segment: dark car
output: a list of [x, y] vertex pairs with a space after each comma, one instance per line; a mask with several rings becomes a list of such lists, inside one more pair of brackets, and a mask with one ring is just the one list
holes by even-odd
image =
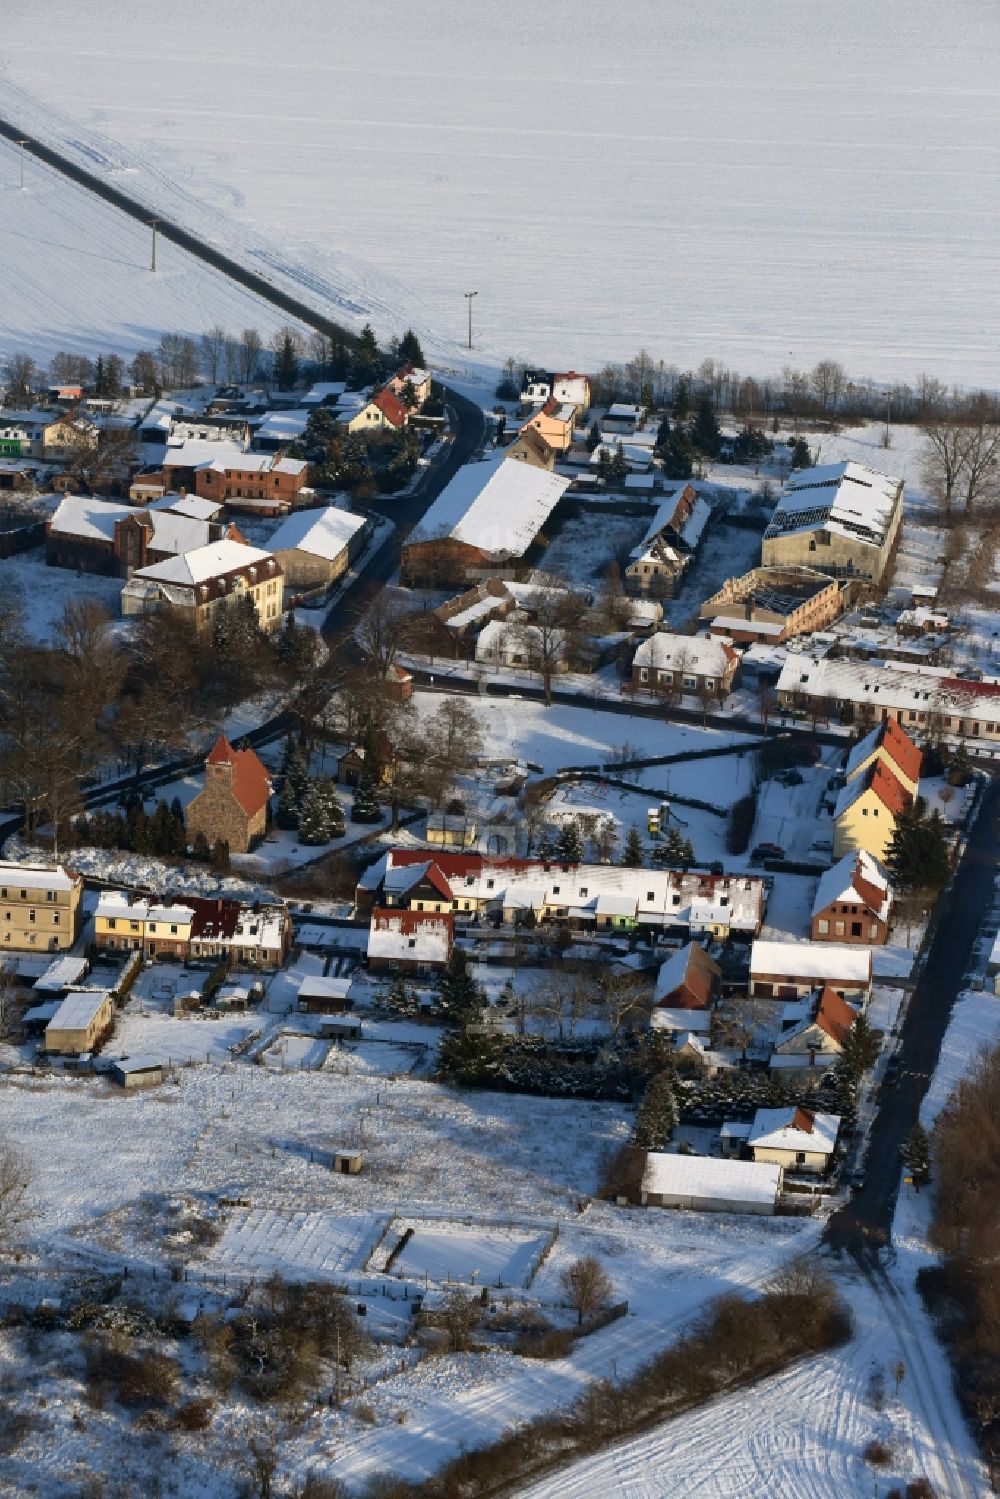
[[785, 851], [783, 847], [775, 843], [769, 842], [762, 842], [754, 847], [751, 854], [751, 859], [757, 863], [768, 859], [784, 859]]

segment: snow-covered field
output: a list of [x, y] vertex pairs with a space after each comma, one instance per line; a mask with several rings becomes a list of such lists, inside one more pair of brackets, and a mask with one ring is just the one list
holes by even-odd
[[[234, 331], [255, 326], [264, 338], [290, 319], [183, 250], [159, 240], [155, 275], [150, 270], [150, 230], [35, 161], [27, 164], [25, 191], [19, 189], [18, 148], [0, 140], [0, 273], [5, 291], [0, 333], [0, 361], [19, 350], [43, 361], [61, 349], [93, 357], [113, 350], [129, 356], [141, 349], [155, 348], [163, 331], [177, 331], [196, 337], [217, 323]], [[132, 179], [126, 174], [121, 185], [127, 189]]]
[[[493, 364], [510, 352], [583, 369], [648, 348], [654, 357], [694, 367], [707, 355], [756, 372], [838, 357], [855, 375], [911, 378], [924, 368], [946, 380], [997, 386], [998, 250], [995, 197], [981, 188], [995, 170], [998, 146], [995, 74], [1000, 12], [979, 0], [942, 7], [927, 0], [817, 0], [812, 4], [634, 0], [618, 11], [561, 0], [539, 8], [382, 0], [378, 6], [287, 0], [278, 39], [268, 0], [177, 0], [167, 8], [104, 0], [48, 0], [4, 13], [0, 113], [52, 141], [356, 325], [369, 316], [383, 335], [413, 323], [440, 360], [462, 359], [467, 290], [475, 289], [475, 345]], [[151, 320], [114, 297], [126, 268], [96, 263], [108, 329], [125, 338]], [[181, 325], [263, 321], [199, 299]], [[48, 328], [52, 302], [35, 294], [12, 315], [15, 325]], [[68, 276], [66, 294], [78, 297], [84, 276]]]

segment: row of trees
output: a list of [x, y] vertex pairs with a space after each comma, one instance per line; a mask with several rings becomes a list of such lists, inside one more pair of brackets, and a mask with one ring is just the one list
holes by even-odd
[[109, 629], [110, 618], [102, 603], [86, 597], [68, 602], [48, 644], [38, 642], [27, 632], [22, 601], [11, 588], [0, 599], [0, 797], [23, 808], [29, 837], [43, 820], [55, 823], [57, 842], [70, 817], [80, 809], [80, 779], [111, 757], [138, 767], [151, 755], [186, 749], [191, 734], [212, 732], [233, 705], [270, 687], [295, 695], [305, 683], [314, 684], [323, 653], [317, 636], [290, 623], [275, 637], [265, 636], [243, 602], [235, 601], [218, 615], [212, 641], [200, 636], [185, 611], [171, 610], [137, 619], [129, 637], [120, 637]]
[[139, 350], [128, 364], [115, 352], [98, 355], [96, 360], [75, 351], [59, 351], [50, 359], [47, 372], [28, 352], [16, 351], [8, 359], [3, 372], [9, 400], [23, 402], [45, 384], [78, 384], [98, 396], [117, 398], [128, 382], [149, 395], [168, 388], [184, 389], [200, 382], [246, 384], [272, 376], [282, 389], [292, 389], [303, 375], [322, 380], [343, 380], [359, 388], [375, 383], [405, 361], [423, 367], [424, 357], [418, 336], [410, 329], [381, 349], [369, 323], [356, 338], [340, 330], [329, 335], [286, 324], [265, 341], [258, 329], [249, 327], [234, 333], [217, 324], [197, 338], [180, 331], [164, 332], [155, 348]]

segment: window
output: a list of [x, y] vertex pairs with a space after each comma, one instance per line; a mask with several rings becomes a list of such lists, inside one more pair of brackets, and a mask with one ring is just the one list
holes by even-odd
[[30, 908], [28, 914], [29, 922], [34, 923], [36, 919], [36, 912], [34, 908]]
[[149, 926], [148, 931], [150, 935], [155, 934], [156, 930], [156, 923], [150, 923]]
[[646, 898], [647, 902], [651, 902], [655, 899], [655, 895], [653, 891], [647, 891]]
[[715, 688], [715, 679], [710, 677], [705, 679], [704, 686], [707, 691], [713, 691]]
[[408, 948], [413, 949], [416, 945], [416, 939], [412, 937], [408, 939]]
[[553, 885], [552, 890], [553, 895], [560, 893], [560, 885]]
[[648, 668], [640, 668], [639, 676], [641, 681], [647, 681], [649, 676]]
[[683, 679], [683, 684], [686, 689], [693, 690], [697, 688], [697, 678], [692, 676], [685, 675]]
[[580, 887], [580, 892], [579, 890], [580, 897], [586, 897], [588, 894], [588, 887]]
[[48, 891], [46, 894], [46, 900], [49, 902], [54, 902], [56, 899], [56, 895], [54, 891]]
[[60, 915], [58, 912], [53, 915], [52, 921], [53, 925], [60, 925]]
[[829, 935], [829, 920], [822, 918], [817, 921], [817, 930], [822, 935]]
[[140, 923], [136, 921], [130, 921], [130, 930], [137, 933], [140, 929]]
[[116, 927], [116, 919], [112, 918], [107, 918], [107, 926], [109, 930], [114, 930]]
[[862, 925], [860, 921], [853, 921], [851, 924], [851, 935], [854, 937], [862, 937]]
[[805, 1163], [805, 1152], [796, 1152], [796, 1164], [800, 1165]]
[[172, 935], [176, 935], [178, 931], [177, 925], [170, 925], [170, 931]]
[[495, 884], [494, 878], [487, 878], [486, 885], [488, 889], [493, 889]]

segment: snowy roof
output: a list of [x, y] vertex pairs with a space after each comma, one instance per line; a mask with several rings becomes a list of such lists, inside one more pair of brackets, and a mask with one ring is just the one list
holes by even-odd
[[765, 534], [765, 539], [820, 527], [839, 535], [874, 546], [881, 546], [887, 533], [901, 489], [902, 481], [849, 461], [804, 470], [789, 479], [780, 495]]
[[29, 1008], [22, 1014], [22, 1024], [37, 1023], [43, 1021], [47, 1024], [58, 1011], [60, 1007], [61, 1001], [57, 999], [40, 1003]]
[[301, 436], [305, 431], [309, 415], [305, 409], [269, 412], [257, 428], [257, 438], [291, 441]]
[[693, 551], [713, 511], [706, 497], [697, 493], [691, 484], [682, 484], [667, 493], [650, 522], [642, 540], [632, 553], [633, 557], [644, 554], [652, 543], [666, 533], [672, 534]]
[[890, 769], [898, 769], [907, 780], [914, 782], [918, 781], [922, 757], [921, 751], [894, 719], [887, 719], [878, 724], [852, 748], [844, 771], [849, 780], [876, 752], [884, 751]]
[[750, 975], [771, 975], [831, 982], [870, 983], [872, 972], [872, 956], [870, 947], [814, 942], [785, 942], [757, 939], [751, 944]]
[[135, 579], [191, 586], [228, 573], [234, 572], [254, 564], [274, 562], [269, 553], [236, 541], [222, 539], [197, 548], [184, 554], [139, 570], [134, 575]]
[[24, 864], [0, 860], [0, 886], [15, 885], [26, 888], [68, 892], [75, 888], [81, 881], [81, 877], [61, 864], [52, 866]]
[[390, 958], [430, 962], [446, 962], [451, 951], [453, 924], [451, 915], [390, 909], [375, 910], [372, 913], [367, 952], [369, 957]]
[[646, 1194], [690, 1197], [694, 1199], [731, 1201], [735, 1204], [751, 1202], [774, 1204], [781, 1188], [782, 1168], [776, 1164], [729, 1160], [710, 1157], [659, 1152], [648, 1152], [641, 1187]]
[[760, 1109], [756, 1111], [748, 1139], [750, 1145], [796, 1152], [829, 1153], [834, 1149], [840, 1126], [840, 1117], [798, 1107], [788, 1107], [780, 1109]]
[[738, 631], [776, 637], [781, 635], [787, 626], [782, 622], [776, 622], [749, 620], [744, 618], [722, 615], [718, 615], [711, 620], [711, 628], [731, 635]]
[[508, 462], [502, 451], [487, 459], [462, 466], [424, 515], [415, 539], [444, 535], [488, 553], [520, 556], [526, 551], [571, 482], [568, 478], [513, 460]]
[[221, 502], [191, 494], [168, 493], [153, 501], [146, 507], [150, 512], [163, 510], [178, 515], [185, 516], [198, 520], [213, 520], [222, 508]]
[[651, 667], [658, 670], [682, 670], [701, 675], [723, 677], [734, 657], [731, 640], [721, 636], [689, 636], [660, 631], [641, 642], [635, 653], [633, 664], [639, 667]]
[[352, 982], [349, 977], [327, 977], [315, 975], [308, 975], [300, 981], [297, 993], [298, 998], [325, 998], [342, 999], [347, 997]]
[[346, 390], [346, 382], [341, 381], [337, 382], [315, 382], [303, 399], [306, 404], [319, 404], [328, 399], [336, 400], [343, 396]]
[[113, 542], [115, 525], [119, 520], [136, 513], [134, 506], [101, 500], [90, 496], [65, 495], [49, 523], [51, 532], [93, 540]]
[[165, 467], [205, 467], [217, 461], [222, 467], [245, 468], [247, 459], [262, 456], [248, 454], [241, 446], [228, 439], [217, 440], [184, 438], [180, 441], [168, 441], [162, 460]]
[[151, 546], [156, 551], [168, 552], [177, 555], [203, 547], [211, 541], [211, 521], [171, 511], [152, 511], [153, 532]]
[[607, 417], [614, 419], [629, 419], [638, 421], [641, 415], [641, 407], [628, 403], [613, 403], [608, 407]]
[[71, 990], [59, 1006], [49, 1023], [47, 1030], [59, 1031], [64, 1030], [86, 1030], [109, 999], [108, 992], [97, 990]]
[[655, 483], [655, 476], [651, 473], [629, 473], [624, 480], [624, 487], [628, 490], [639, 490], [652, 491]]
[[838, 702], [871, 703], [876, 710], [936, 712], [1000, 721], [1000, 705], [996, 699], [1000, 689], [1000, 679], [965, 680], [952, 676], [953, 668], [936, 668], [922, 664], [918, 667], [900, 661], [891, 665], [812, 657], [800, 653], [786, 657], [777, 685], [778, 692], [828, 698]]
[[659, 1006], [652, 1011], [650, 1018], [650, 1029], [672, 1032], [680, 1032], [709, 1033], [711, 1028], [711, 1013], [709, 1009], [695, 1010], [663, 1006]]
[[87, 971], [88, 963], [84, 957], [64, 956], [53, 961], [42, 975], [34, 983], [33, 990], [40, 993], [57, 991], [69, 988], [80, 981]]
[[150, 921], [164, 924], [190, 926], [195, 913], [193, 907], [182, 903], [168, 905], [154, 900], [131, 896], [126, 892], [111, 889], [100, 893], [95, 915], [102, 919], [123, 919], [135, 921]]
[[866, 850], [858, 850], [847, 854], [821, 876], [813, 905], [813, 915], [818, 914], [835, 902], [862, 900], [869, 904], [870, 908], [883, 919], [887, 919], [891, 902], [889, 879], [884, 867]]
[[128, 1055], [117, 1057], [109, 1057], [105, 1054], [106, 1060], [110, 1062], [114, 1070], [124, 1076], [162, 1069], [165, 1064], [163, 1057], [155, 1054], [146, 1053], [144, 1054]]
[[332, 506], [320, 510], [301, 510], [290, 515], [270, 538], [269, 548], [274, 553], [286, 550], [296, 550], [330, 561], [336, 560], [354, 535], [365, 527], [365, 518]]

